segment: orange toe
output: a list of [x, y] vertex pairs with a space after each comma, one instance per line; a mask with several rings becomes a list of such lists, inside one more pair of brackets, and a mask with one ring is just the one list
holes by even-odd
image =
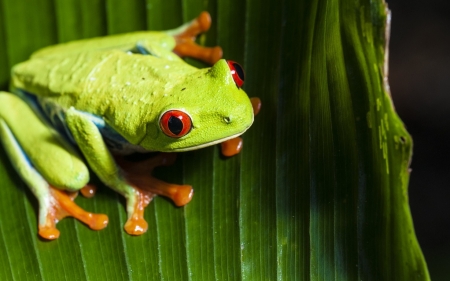
[[242, 150], [243, 144], [243, 140], [241, 137], [238, 137], [231, 139], [221, 143], [221, 151], [224, 156], [229, 157], [233, 156], [237, 154]]
[[89, 185], [84, 186], [80, 191], [84, 197], [88, 198], [92, 198], [96, 193], [97, 189], [97, 187], [91, 184], [87, 184]]
[[125, 231], [129, 234], [132, 235], [141, 235], [145, 233], [147, 231], [148, 227], [148, 223], [142, 218], [137, 218], [135, 219], [131, 219], [127, 221], [124, 227]]
[[59, 230], [54, 227], [48, 226], [40, 226], [39, 229], [39, 235], [43, 238], [49, 240], [54, 240], [58, 238], [59, 238], [60, 233]]
[[210, 14], [206, 11], [204, 11], [200, 13], [201, 14], [197, 17], [196, 21], [198, 24], [198, 31], [196, 35], [200, 33], [206, 32], [210, 27], [212, 22]]
[[97, 214], [89, 213], [88, 216], [89, 216], [89, 220], [88, 225], [91, 229], [95, 230], [99, 230], [104, 229], [107, 225], [109, 220], [107, 215], [101, 214]]
[[173, 186], [170, 191], [166, 191], [166, 194], [163, 194], [166, 196], [172, 199], [172, 200], [176, 206], [180, 207], [185, 205], [190, 202], [193, 196], [193, 190], [192, 186], [188, 185], [173, 185]]
[[254, 97], [250, 98], [250, 99], [253, 109], [255, 117], [259, 112], [261, 108], [261, 102], [260, 98], [256, 97]]

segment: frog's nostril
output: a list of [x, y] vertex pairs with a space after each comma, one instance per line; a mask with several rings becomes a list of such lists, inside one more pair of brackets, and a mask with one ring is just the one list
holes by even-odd
[[232, 123], [231, 122], [231, 118], [229, 117], [223, 117], [223, 121], [228, 124]]

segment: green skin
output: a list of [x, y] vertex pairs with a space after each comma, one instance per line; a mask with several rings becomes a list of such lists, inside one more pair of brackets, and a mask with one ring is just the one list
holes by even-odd
[[[89, 173], [83, 159], [73, 147], [19, 97], [21, 89], [36, 96], [39, 102], [61, 109], [65, 114], [66, 125], [89, 166], [105, 184], [126, 197], [128, 216], [132, 215], [135, 202], [135, 193], [121, 173], [95, 124], [86, 116], [85, 112], [98, 116], [130, 143], [131, 150], [173, 152], [194, 150], [233, 138], [245, 132], [253, 122], [253, 110], [249, 99], [245, 92], [236, 86], [225, 60], [219, 60], [212, 68], [198, 69], [187, 64], [172, 52], [175, 45], [174, 35], [183, 31], [188, 24], [176, 30], [161, 32], [141, 32], [77, 41], [45, 48], [33, 54], [29, 60], [13, 67], [12, 74], [11, 93], [0, 91], [0, 135], [4, 146], [14, 166], [24, 180], [28, 184], [40, 203], [40, 223], [45, 222], [45, 215], [50, 204], [48, 183], [60, 189], [75, 191], [85, 186], [89, 180]], [[171, 109], [183, 110], [191, 117], [193, 128], [188, 134], [180, 138], [169, 137], [162, 132], [159, 123], [160, 115]], [[153, 55], [132, 54], [126, 51], [136, 50], [137, 46], [143, 47]], [[29, 158], [30, 165], [24, 154]]]

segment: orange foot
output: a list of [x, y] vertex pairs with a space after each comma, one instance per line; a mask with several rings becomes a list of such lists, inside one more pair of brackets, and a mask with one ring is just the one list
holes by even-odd
[[177, 154], [171, 153], [161, 153], [156, 156], [143, 161], [135, 162], [131, 162], [126, 160], [120, 156], [115, 157], [116, 162], [122, 169], [129, 184], [134, 187], [135, 196], [133, 201], [134, 203], [133, 209], [125, 225], [125, 231], [132, 235], [139, 235], [145, 233], [147, 229], [147, 223], [144, 219], [144, 209], [151, 201], [155, 195], [161, 195], [169, 198], [178, 206], [183, 206], [191, 201], [193, 194], [193, 190], [191, 186], [187, 185], [177, 185], [164, 182], [153, 177], [151, 173], [155, 167], [171, 165], [175, 160]]
[[222, 48], [218, 46], [214, 47], [204, 47], [197, 44], [195, 42], [196, 37], [198, 34], [206, 32], [210, 28], [211, 24], [211, 18], [209, 12], [203, 11], [197, 18], [193, 20], [187, 28], [182, 32], [174, 36], [176, 41], [176, 45], [173, 51], [181, 57], [191, 57], [212, 65], [222, 58], [223, 53]]
[[[243, 140], [240, 136], [235, 138], [231, 139], [221, 143], [221, 151], [223, 156], [230, 157], [236, 155], [240, 152], [243, 146]], [[255, 97], [250, 99], [252, 104], [254, 115], [256, 116], [259, 112], [261, 108], [261, 101], [259, 98]]]
[[69, 193], [50, 186], [50, 206], [48, 206], [45, 223], [39, 223], [39, 235], [44, 238], [50, 240], [58, 239], [60, 233], [58, 229], [56, 229], [56, 223], [67, 216], [73, 217], [88, 225], [92, 230], [100, 230], [106, 227], [108, 223], [108, 217], [103, 214], [95, 214], [87, 212], [72, 201], [77, 197], [77, 192], [73, 193]]

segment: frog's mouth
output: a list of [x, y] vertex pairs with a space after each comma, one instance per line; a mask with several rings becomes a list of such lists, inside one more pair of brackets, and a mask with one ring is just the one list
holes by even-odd
[[243, 134], [248, 128], [246, 130], [237, 134], [227, 137], [209, 142], [201, 144], [201, 145], [192, 146], [180, 148], [174, 148], [169, 151], [173, 152], [183, 152], [195, 150], [210, 146], [227, 141], [228, 140], [233, 139]]

